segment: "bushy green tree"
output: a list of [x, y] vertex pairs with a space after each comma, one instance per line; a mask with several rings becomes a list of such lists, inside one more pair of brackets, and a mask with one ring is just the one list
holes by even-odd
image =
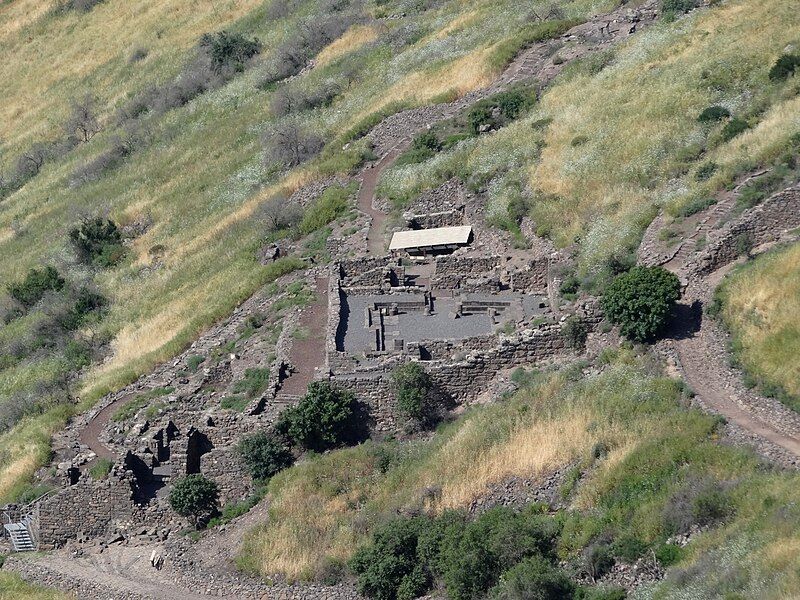
[[206, 34], [201, 37], [199, 45], [206, 51], [211, 60], [215, 71], [219, 72], [229, 68], [237, 72], [243, 70], [246, 62], [261, 51], [261, 43], [256, 39], [248, 39], [240, 34], [223, 31], [211, 34]]
[[698, 117], [698, 121], [702, 123], [711, 123], [720, 121], [731, 116], [730, 111], [724, 107], [715, 105], [708, 107], [701, 112]]
[[429, 520], [421, 517], [409, 519], [400, 518], [390, 521], [378, 530], [373, 536], [372, 543], [359, 549], [350, 561], [350, 568], [358, 577], [358, 587], [360, 592], [368, 597], [378, 600], [390, 600], [414, 598], [424, 593], [429, 588], [430, 583], [419, 564], [417, 556], [417, 547], [420, 536]]
[[608, 287], [601, 303], [606, 315], [613, 323], [620, 325], [623, 335], [638, 341], [652, 340], [661, 332], [666, 324], [671, 309], [680, 296], [681, 285], [677, 276], [661, 267], [644, 267], [640, 266], [618, 276]]
[[768, 74], [770, 80], [775, 81], [782, 81], [793, 75], [798, 68], [800, 68], [800, 54], [782, 54], [772, 66]]
[[170, 491], [169, 502], [173, 510], [180, 515], [189, 518], [196, 523], [201, 519], [211, 516], [218, 509], [219, 491], [217, 484], [201, 474], [192, 474], [177, 480]]
[[541, 556], [535, 555], [522, 561], [503, 573], [497, 585], [491, 590], [489, 597], [493, 600], [560, 600], [571, 598], [575, 590], [575, 585], [566, 574]]
[[275, 429], [303, 448], [319, 452], [360, 440], [363, 425], [358, 421], [358, 408], [354, 396], [350, 392], [337, 388], [327, 381], [317, 381], [309, 384], [307, 392], [297, 405], [284, 411]]
[[398, 410], [405, 417], [422, 422], [428, 421], [432, 416], [432, 410], [430, 394], [433, 385], [430, 377], [418, 362], [409, 362], [395, 368], [392, 374], [392, 381], [397, 401]]
[[98, 218], [83, 220], [80, 225], [70, 230], [69, 235], [70, 242], [75, 250], [79, 260], [88, 264], [95, 264], [105, 267], [112, 266], [119, 262], [124, 252], [122, 244], [122, 234], [113, 220]]
[[582, 350], [585, 348], [588, 335], [588, 328], [582, 319], [576, 315], [572, 315], [566, 319], [562, 327], [562, 334], [566, 342], [569, 347], [578, 350]]
[[39, 302], [47, 291], [60, 291], [65, 286], [65, 281], [54, 267], [48, 266], [41, 269], [30, 269], [23, 281], [16, 283], [9, 284], [8, 289], [10, 295], [21, 304], [25, 307], [29, 308]]
[[294, 458], [290, 450], [283, 441], [273, 434], [261, 432], [244, 438], [238, 445], [238, 451], [254, 479], [261, 480], [268, 479], [282, 470], [289, 467], [293, 462]]

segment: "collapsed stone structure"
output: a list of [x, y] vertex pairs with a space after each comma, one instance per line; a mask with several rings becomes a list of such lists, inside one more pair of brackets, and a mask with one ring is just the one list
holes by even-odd
[[[390, 257], [364, 258], [337, 262], [330, 278], [328, 320], [326, 335], [326, 369], [331, 380], [369, 405], [375, 430], [392, 431], [399, 427], [391, 383], [392, 370], [404, 362], [419, 361], [431, 377], [438, 401], [449, 407], [476, 401], [502, 370], [552, 359], [570, 351], [562, 333], [562, 317], [557, 317], [550, 304], [548, 289], [549, 258], [545, 256], [516, 262], [509, 257], [460, 252], [406, 265], [402, 259]], [[601, 319], [596, 302], [591, 301], [573, 310], [591, 330]]]

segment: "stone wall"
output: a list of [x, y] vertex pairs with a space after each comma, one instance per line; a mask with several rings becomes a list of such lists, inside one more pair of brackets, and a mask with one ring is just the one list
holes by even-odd
[[405, 213], [403, 216], [409, 229], [427, 229], [444, 227], [459, 226], [464, 224], [464, 215], [463, 210], [452, 209], [452, 210], [430, 213], [419, 214]]
[[741, 254], [740, 247], [741, 241], [745, 238], [754, 246], [778, 240], [783, 233], [800, 227], [800, 187], [794, 186], [773, 195], [762, 203], [735, 220], [727, 224], [718, 231], [709, 234], [707, 245], [689, 265], [689, 270], [701, 275], [708, 274], [737, 259]]
[[424, 191], [420, 196], [409, 205], [408, 213], [418, 215], [422, 215], [434, 213], [440, 213], [443, 211], [459, 211], [463, 220], [463, 213], [461, 210], [465, 205], [466, 193], [465, 187], [458, 178], [452, 178], [443, 184], [433, 189]]
[[111, 528], [128, 526], [142, 518], [142, 510], [134, 504], [136, 489], [132, 474], [116, 470], [100, 481], [94, 481], [87, 476], [81, 477], [77, 483], [42, 501], [39, 506], [39, 540], [41, 549], [50, 549], [61, 546], [69, 540], [80, 536], [89, 537], [97, 537], [106, 534]]
[[541, 259], [533, 261], [522, 270], [515, 271], [510, 274], [510, 286], [512, 290], [517, 291], [531, 293], [546, 293], [548, 286], [548, 259]]
[[498, 342], [498, 337], [495, 333], [491, 335], [479, 336], [458, 340], [425, 340], [421, 341], [417, 344], [409, 344], [407, 349], [410, 354], [414, 355], [418, 354], [423, 360], [436, 360], [449, 359], [458, 354], [475, 350], [486, 351], [496, 346]]
[[[485, 336], [473, 338], [469, 340], [420, 342], [419, 346], [428, 350], [434, 359], [422, 363], [433, 380], [436, 392], [440, 399], [449, 406], [471, 403], [490, 387], [498, 373], [509, 368], [532, 364], [562, 356], [570, 351], [565, 342], [560, 324], [547, 324], [532, 330], [525, 330], [511, 336]], [[342, 373], [331, 376], [331, 380], [334, 384], [355, 394], [356, 398], [369, 406], [374, 430], [381, 432], [394, 431], [398, 426], [391, 380], [391, 373], [394, 366], [417, 357], [416, 346], [409, 347], [410, 352], [393, 356], [391, 361], [384, 362], [370, 370], [352, 373]], [[578, 313], [592, 330], [602, 318], [593, 302], [588, 302]], [[467, 351], [467, 356], [457, 360], [452, 357], [460, 351]]]
[[499, 278], [488, 275], [500, 266], [500, 256], [481, 256], [473, 257], [451, 256], [441, 256], [436, 258], [434, 274], [431, 279], [431, 287], [437, 289], [454, 289], [467, 288], [471, 291], [495, 291], [499, 289]]

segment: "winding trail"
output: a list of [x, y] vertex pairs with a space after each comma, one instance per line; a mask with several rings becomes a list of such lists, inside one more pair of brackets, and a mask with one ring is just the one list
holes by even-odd
[[362, 170], [360, 177], [360, 185], [357, 202], [358, 209], [371, 218], [369, 232], [367, 236], [367, 254], [383, 254], [386, 246], [383, 238], [385, 229], [386, 214], [375, 208], [373, 203], [376, 197], [376, 190], [378, 182], [382, 173], [393, 165], [409, 144], [410, 138], [404, 138], [376, 163]]
[[[729, 351], [729, 336], [715, 319], [707, 317], [702, 309], [711, 302], [715, 290], [726, 276], [741, 260], [731, 262], [704, 276], [692, 274], [690, 262], [695, 252], [679, 252], [665, 263], [665, 267], [688, 281], [682, 298], [677, 307], [672, 329], [669, 333], [667, 343], [671, 345], [683, 376], [696, 395], [696, 400], [707, 409], [723, 416], [737, 429], [734, 436], [751, 445], [764, 456], [787, 467], [800, 468], [800, 415], [775, 399], [762, 396], [744, 385], [741, 371], [731, 367]], [[711, 207], [703, 223], [720, 223], [735, 207], [735, 195], [725, 194], [720, 205]], [[755, 253], [763, 253], [775, 244], [771, 243], [756, 249]], [[691, 241], [690, 248], [695, 251], [695, 244]]]

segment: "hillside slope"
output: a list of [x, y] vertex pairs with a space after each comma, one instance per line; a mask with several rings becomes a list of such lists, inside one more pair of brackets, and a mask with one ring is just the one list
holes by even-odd
[[[297, 272], [329, 260], [327, 241], [333, 231], [359, 234], [359, 207], [391, 227], [419, 196], [453, 180], [481, 203], [479, 213], [515, 260], [526, 261], [532, 244], [565, 259], [563, 270], [546, 273], [550, 304], [602, 295], [610, 280], [633, 267], [644, 231], [673, 264], [705, 245], [696, 221], [719, 208], [720, 221], [736, 218], [800, 177], [800, 66], [775, 74], [782, 56], [800, 62], [800, 16], [793, 0], [695, 2], [537, 1], [520, 5], [509, 0], [325, 0], [116, 2], [112, 0], [9, 1], [0, 6], [0, 331], [0, 501], [29, 500], [44, 492], [33, 473], [51, 461], [51, 437], [71, 419], [86, 425], [99, 398], [109, 407], [90, 437], [97, 450], [109, 420], [159, 414], [173, 389], [159, 385], [159, 362], [187, 389], [199, 378], [198, 365], [250, 348], [223, 409], [241, 412], [265, 388], [280, 337], [290, 335], [312, 348], [323, 337], [292, 320], [315, 310], [315, 329], [324, 329], [325, 281], [303, 280]], [[700, 411], [684, 383], [664, 376], [664, 348], [617, 346], [616, 330], [605, 324], [597, 332], [585, 362], [543, 373], [516, 372], [517, 395], [410, 440], [374, 441], [304, 459], [269, 480], [269, 518], [248, 534], [237, 565], [261, 578], [340, 580], [350, 559], [378, 543], [384, 527], [438, 527], [453, 508], [478, 516], [486, 495], [544, 483], [553, 514], [533, 518], [549, 535], [542, 555], [580, 584], [576, 597], [604, 598], [602, 585], [625, 581], [622, 565], [637, 564], [647, 572], [627, 588], [642, 597], [791, 597], [797, 587], [798, 520], [793, 512], [797, 476], [740, 447], [733, 426]], [[754, 384], [796, 410], [796, 246], [778, 249], [733, 273], [718, 293], [718, 311], [734, 336], [736, 355]], [[442, 584], [457, 599], [456, 568], [428, 555], [420, 591]], [[509, 115], [478, 103], [500, 81], [511, 90]], [[593, 18], [596, 14], [635, 15], [642, 3], [658, 20]], [[382, 251], [384, 232], [372, 222], [368, 251]], [[720, 386], [722, 401], [735, 406], [734, 386]], [[320, 364], [299, 368], [303, 388]], [[70, 561], [52, 563], [68, 579]], [[101, 569], [85, 560], [81, 566], [94, 577]], [[265, 261], [277, 241], [282, 258]], [[754, 252], [742, 239], [741, 261]], [[373, 209], [372, 191], [388, 214]], [[146, 385], [123, 390], [149, 373]], [[201, 339], [203, 355], [186, 349]], [[728, 360], [721, 342], [713, 358]], [[137, 582], [115, 572], [128, 588]]]

